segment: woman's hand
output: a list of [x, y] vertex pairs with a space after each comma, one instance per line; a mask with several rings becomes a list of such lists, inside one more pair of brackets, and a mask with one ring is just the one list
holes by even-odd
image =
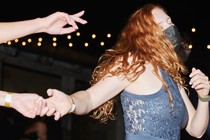
[[208, 97], [209, 91], [210, 90], [209, 79], [205, 74], [198, 69], [194, 68], [192, 68], [192, 71], [189, 76], [191, 78], [189, 84], [190, 84], [192, 88], [194, 88], [199, 95], [200, 97], [204, 98]]

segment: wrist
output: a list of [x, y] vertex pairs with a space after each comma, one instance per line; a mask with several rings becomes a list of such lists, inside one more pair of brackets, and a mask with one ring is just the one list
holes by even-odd
[[40, 33], [45, 32], [45, 29], [44, 31], [45, 27], [43, 27], [43, 23], [45, 23], [41, 20], [44, 18], [35, 18], [33, 22], [36, 23], [33, 25], [37, 26], [35, 28], [35, 33]]
[[68, 112], [69, 113], [73, 113], [75, 111], [76, 107], [76, 105], [74, 103], [73, 99], [69, 96], [68, 95], [68, 99], [70, 103], [70, 108]]
[[12, 94], [14, 93], [10, 92], [6, 92], [4, 103], [4, 106], [8, 108], [12, 107], [11, 106], [12, 98]]
[[210, 95], [209, 95], [206, 97], [201, 97], [198, 93], [198, 97], [200, 101], [205, 102], [209, 102], [210, 100]]

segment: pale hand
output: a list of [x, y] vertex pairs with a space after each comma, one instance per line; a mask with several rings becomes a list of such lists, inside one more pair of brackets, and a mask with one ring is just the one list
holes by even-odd
[[40, 96], [36, 94], [32, 93], [13, 93], [12, 96], [11, 107], [13, 108], [26, 117], [30, 118], [34, 118], [37, 116], [35, 115], [40, 115], [42, 109], [45, 105], [45, 103], [44, 99]]
[[46, 100], [46, 104], [47, 106], [41, 111], [41, 115], [39, 116], [45, 116], [43, 115], [52, 116], [54, 115], [54, 119], [57, 120], [59, 120], [62, 116], [66, 115], [69, 111], [71, 106], [71, 102], [69, 100], [68, 95], [63, 92], [56, 89], [49, 89], [48, 88], [47, 93], [49, 97], [50, 98], [44, 99]]
[[190, 79], [191, 77], [189, 84], [192, 85], [190, 86], [196, 90], [196, 91], [200, 96], [205, 98], [208, 94], [210, 89], [209, 82], [209, 78], [202, 72], [198, 69], [193, 68], [192, 71], [189, 76], [190, 76]]
[[40, 23], [42, 27], [38, 32], [45, 32], [49, 34], [55, 34], [59, 35], [71, 33], [77, 30], [78, 28], [76, 21], [77, 22], [82, 24], [86, 24], [88, 22], [80, 17], [86, 12], [84, 11], [82, 11], [75, 14], [71, 15], [70, 15], [66, 13], [62, 12], [56, 12], [46, 17], [42, 18], [40, 18], [41, 22]]

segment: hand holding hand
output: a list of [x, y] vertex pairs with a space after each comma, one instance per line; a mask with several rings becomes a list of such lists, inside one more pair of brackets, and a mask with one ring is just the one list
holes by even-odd
[[43, 116], [45, 115], [50, 116], [54, 115], [54, 119], [57, 120], [59, 119], [63, 116], [68, 113], [72, 105], [72, 103], [69, 98], [69, 95], [66, 94], [61, 91], [54, 89], [49, 89], [48, 88], [47, 93], [49, 97], [49, 98], [46, 99], [46, 104], [47, 106], [41, 111], [41, 115], [39, 116]]
[[40, 115], [42, 109], [45, 105], [45, 103], [44, 99], [40, 96], [36, 94], [32, 93], [13, 93], [12, 96], [11, 107], [13, 108], [26, 117], [30, 118], [34, 118], [37, 116], [35, 115]]

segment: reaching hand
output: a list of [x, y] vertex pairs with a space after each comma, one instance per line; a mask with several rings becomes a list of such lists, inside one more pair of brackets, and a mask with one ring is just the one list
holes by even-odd
[[42, 24], [43, 28], [42, 28], [37, 32], [45, 32], [49, 34], [58, 34], [58, 35], [70, 33], [75, 31], [79, 28], [78, 27], [76, 23], [77, 22], [82, 24], [86, 24], [88, 22], [80, 17], [84, 14], [84, 11], [82, 11], [77, 13], [76, 14], [70, 15], [66, 13], [62, 12], [56, 12], [46, 17], [42, 18], [39, 19], [41, 20], [40, 24]]
[[190, 84], [192, 88], [194, 88], [201, 97], [206, 97], [208, 95], [210, 88], [208, 80], [208, 77], [198, 69], [193, 68], [191, 74], [189, 75], [191, 79], [190, 80], [189, 84]]
[[63, 116], [68, 113], [70, 109], [72, 104], [71, 105], [71, 101], [69, 101], [69, 99], [68, 95], [58, 90], [54, 89], [48, 89], [47, 92], [48, 96], [50, 97], [44, 100], [46, 100], [46, 104], [47, 106], [41, 111], [41, 115], [39, 116], [43, 116], [45, 115], [50, 116], [54, 115], [54, 119], [57, 120], [61, 118]]
[[13, 93], [12, 96], [11, 107], [13, 108], [26, 117], [30, 118], [34, 118], [37, 116], [35, 115], [40, 115], [42, 109], [45, 105], [45, 103], [44, 99], [40, 96], [36, 94], [22, 93], [23, 94], [18, 93], [17, 95], [17, 93]]

